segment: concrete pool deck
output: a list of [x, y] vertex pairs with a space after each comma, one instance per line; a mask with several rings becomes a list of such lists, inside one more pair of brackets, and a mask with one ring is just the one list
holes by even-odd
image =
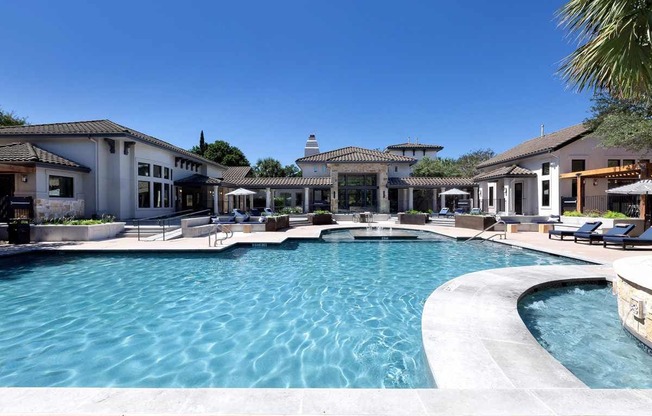
[[[424, 346], [439, 389], [392, 390], [372, 389], [123, 389], [101, 388], [0, 388], [0, 413], [5, 414], [205, 414], [400, 415], [647, 415], [652, 414], [652, 390], [603, 390], [589, 389], [538, 345], [518, 316], [516, 302], [523, 292], [534, 286], [559, 280], [608, 279], [613, 277], [612, 262], [619, 258], [644, 255], [646, 251], [626, 251], [548, 239], [546, 234], [528, 233], [507, 234], [507, 239], [495, 241], [598, 263], [586, 266], [536, 266], [476, 272], [451, 280], [434, 291], [424, 307], [423, 326]], [[0, 256], [37, 249], [118, 251], [151, 250], [212, 251], [221, 249], [209, 247], [207, 237], [159, 242], [139, 241], [127, 238], [83, 243], [45, 243], [26, 246], [0, 246]], [[349, 228], [360, 224], [345, 223], [323, 227], [313, 226], [299, 227], [285, 232], [237, 234], [222, 246], [227, 247], [236, 243], [257, 244], [275, 244], [290, 238], [317, 238], [324, 228]], [[467, 238], [477, 234], [474, 230], [432, 226], [400, 226], [409, 229], [429, 230], [455, 238]], [[384, 227], [399, 227], [392, 223], [379, 223]]]

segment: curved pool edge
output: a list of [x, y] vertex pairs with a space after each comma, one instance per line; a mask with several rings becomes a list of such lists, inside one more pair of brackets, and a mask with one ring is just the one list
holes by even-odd
[[586, 385], [547, 352], [532, 335], [520, 317], [517, 307], [519, 299], [525, 294], [537, 287], [558, 282], [580, 282], [590, 280], [614, 281], [615, 273], [611, 267], [603, 265], [551, 266], [533, 266], [488, 270], [467, 274], [454, 279], [437, 288], [426, 301], [422, 317], [422, 338], [428, 364], [439, 389], [589, 389]]

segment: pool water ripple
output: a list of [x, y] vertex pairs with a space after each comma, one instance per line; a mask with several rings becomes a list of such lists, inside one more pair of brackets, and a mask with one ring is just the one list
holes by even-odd
[[436, 287], [456, 276], [481, 269], [521, 265], [573, 263], [567, 260], [493, 244], [471, 242], [465, 245], [443, 238], [444, 243], [414, 242], [386, 243], [339, 243], [305, 242], [265, 248], [236, 248], [224, 253], [60, 254], [32, 255], [0, 260], [4, 274], [0, 282], [0, 386], [172, 387], [301, 387], [412, 388], [433, 386], [421, 344], [421, 313], [425, 300]]

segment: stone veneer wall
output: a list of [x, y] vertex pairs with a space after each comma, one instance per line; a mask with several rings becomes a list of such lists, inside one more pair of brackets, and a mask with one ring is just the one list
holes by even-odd
[[[630, 332], [649, 347], [652, 348], [652, 257], [646, 256], [641, 257], [629, 258], [617, 260], [614, 264], [614, 268], [619, 277], [615, 282], [615, 291], [617, 295], [618, 307], [618, 312], [621, 320]], [[641, 316], [637, 317], [634, 311], [636, 308], [637, 300], [643, 302], [643, 311]]]
[[47, 218], [57, 218], [74, 214], [75, 217], [80, 218], [84, 216], [85, 205], [83, 199], [59, 199], [37, 198], [34, 203], [35, 221], [41, 221]]
[[388, 181], [388, 164], [378, 163], [331, 163], [326, 165], [330, 171], [332, 184], [331, 189], [331, 212], [337, 213], [339, 205], [339, 198], [338, 179], [339, 173], [366, 174], [377, 173], [377, 183], [378, 195], [377, 208], [379, 213], [389, 213], [389, 198], [387, 185]]

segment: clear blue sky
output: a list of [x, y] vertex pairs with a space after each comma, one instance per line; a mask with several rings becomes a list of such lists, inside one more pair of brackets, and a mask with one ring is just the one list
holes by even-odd
[[107, 118], [187, 149], [197, 144], [202, 128], [209, 143], [220, 138], [242, 149], [252, 164], [259, 158], [273, 156], [286, 165], [301, 157], [308, 134], [315, 133], [322, 151], [353, 145], [376, 149], [419, 137], [420, 142], [445, 146], [439, 156], [456, 157], [471, 150], [490, 147], [499, 153], [526, 139], [537, 136], [542, 122], [548, 132], [581, 122], [589, 115], [590, 95], [570, 91], [555, 74], [560, 60], [575, 48], [555, 19], [555, 11], [566, 2], [560, 0], [370, 1], [335, 0], [313, 1], [50, 1], [0, 0], [2, 52], [0, 59], [0, 107], [26, 117], [33, 124]]

